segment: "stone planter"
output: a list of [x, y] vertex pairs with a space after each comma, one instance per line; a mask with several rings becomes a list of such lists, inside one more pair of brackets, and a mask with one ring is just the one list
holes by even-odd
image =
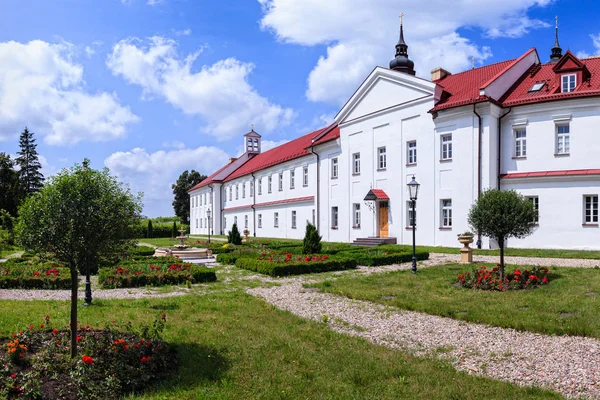
[[472, 249], [468, 246], [474, 241], [474, 237], [470, 235], [461, 235], [457, 238], [459, 242], [465, 246], [460, 250], [461, 255], [460, 264], [469, 264], [473, 262], [472, 253]]

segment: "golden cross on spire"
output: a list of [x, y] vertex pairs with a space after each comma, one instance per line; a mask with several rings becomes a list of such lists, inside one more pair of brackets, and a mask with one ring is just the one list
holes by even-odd
[[558, 29], [558, 16], [555, 17], [556, 25], [556, 29]]
[[400, 23], [402, 26], [403, 22], [403, 19], [404, 13], [401, 12], [399, 18], [400, 16]]
[[254, 124], [251, 124], [251, 130], [254, 131]]

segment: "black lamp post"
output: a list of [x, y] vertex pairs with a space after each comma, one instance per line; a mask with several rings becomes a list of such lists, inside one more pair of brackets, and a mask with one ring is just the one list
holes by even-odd
[[416, 247], [416, 202], [419, 188], [420, 184], [416, 182], [414, 175], [411, 181], [407, 184], [409, 192], [409, 197], [411, 202], [412, 210], [412, 226], [413, 246], [412, 269], [412, 274], [417, 272]]
[[84, 301], [85, 301], [84, 305], [88, 306], [91, 305], [92, 301], [91, 281], [90, 280], [90, 264], [88, 260], [87, 264], [86, 273], [85, 288], [85, 292]]
[[211, 211], [209, 208], [206, 213], [207, 213], [208, 225], [208, 242], [210, 245], [210, 236], [212, 224], [211, 223]]

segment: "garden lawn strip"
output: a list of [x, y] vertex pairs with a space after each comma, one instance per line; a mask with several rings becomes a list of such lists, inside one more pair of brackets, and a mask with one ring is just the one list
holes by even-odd
[[[187, 296], [165, 299], [122, 300], [98, 301], [94, 306], [81, 309], [79, 319], [93, 328], [100, 328], [114, 321], [131, 321], [134, 326], [151, 320], [160, 312], [166, 313], [166, 326], [163, 337], [166, 342], [175, 346], [180, 356], [180, 367], [175, 376], [142, 395], [128, 397], [148, 400], [171, 399], [183, 400], [205, 398], [232, 399], [374, 399], [557, 399], [561, 397], [555, 393], [534, 388], [524, 388], [507, 383], [459, 373], [446, 362], [413, 356], [370, 343], [365, 340], [333, 332], [324, 324], [302, 319], [273, 307], [261, 300], [240, 291], [203, 296]], [[5, 337], [47, 313], [51, 315], [55, 326], [67, 326], [69, 309], [67, 302], [28, 302], [0, 301], [0, 331]]]
[[[279, 286], [249, 289], [249, 293], [262, 297], [268, 302], [279, 308], [313, 321], [320, 321], [335, 330], [393, 348], [410, 351], [419, 356], [437, 356], [451, 361], [457, 369], [469, 373], [508, 381], [521, 385], [538, 385], [553, 389], [569, 397], [586, 396], [595, 399], [600, 398], [600, 369], [597, 361], [600, 356], [600, 339], [564, 336], [550, 336], [473, 324], [446, 318], [415, 312], [394, 311], [381, 305], [317, 292], [302, 287], [301, 283], [290, 283]], [[454, 398], [445, 394], [442, 398]], [[486, 394], [481, 398], [490, 398]]]
[[[544, 266], [548, 267], [553, 266], [562, 267], [591, 268], [600, 267], [600, 259], [585, 258], [581, 259], [571, 258], [549, 258], [522, 256], [505, 256], [505, 264]], [[478, 263], [488, 263], [494, 267], [499, 260], [498, 256], [473, 255], [473, 262]], [[435, 254], [444, 258], [449, 262], [455, 263], [460, 261], [460, 255], [458, 254], [436, 253], [434, 250], [431, 255]]]

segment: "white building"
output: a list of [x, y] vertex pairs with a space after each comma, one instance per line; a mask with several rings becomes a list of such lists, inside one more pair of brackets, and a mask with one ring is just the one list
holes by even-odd
[[[411, 213], [406, 185], [414, 176], [421, 185], [417, 205], [417, 243], [425, 245], [459, 246], [456, 235], [468, 229], [466, 214], [479, 194], [487, 188], [514, 189], [531, 199], [539, 210], [536, 232], [523, 240], [511, 239], [507, 244], [512, 247], [599, 249], [598, 198], [600, 191], [600, 144], [596, 130], [600, 123], [600, 58], [579, 59], [569, 51], [563, 55], [558, 42], [558, 31], [550, 62], [542, 64], [536, 49], [530, 49], [516, 59], [476, 68], [453, 75], [440, 68], [432, 70], [431, 81], [416, 77], [401, 28], [399, 42], [389, 68], [376, 67], [338, 113], [333, 124], [263, 153], [260, 147], [260, 135], [253, 131], [244, 136], [246, 152], [190, 190], [192, 234], [208, 233], [209, 220], [205, 210], [212, 209], [211, 233], [226, 233], [236, 221], [239, 228], [259, 237], [302, 238], [306, 221], [315, 222], [324, 240], [347, 242], [366, 237], [390, 238], [400, 243], [412, 243]], [[482, 236], [482, 248], [497, 246]]]

